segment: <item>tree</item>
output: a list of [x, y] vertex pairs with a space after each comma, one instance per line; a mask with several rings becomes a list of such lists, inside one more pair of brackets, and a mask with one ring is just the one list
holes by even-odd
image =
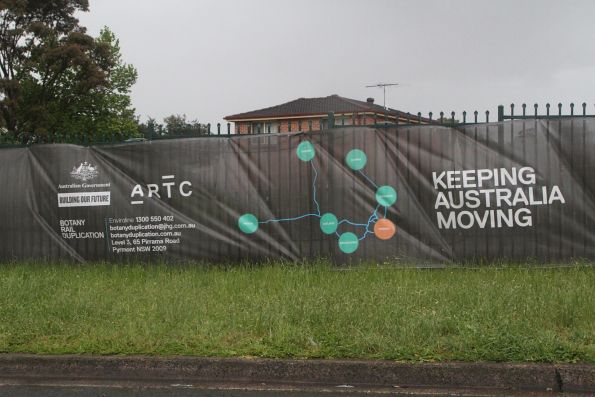
[[79, 80], [71, 73], [67, 74], [64, 84], [56, 99], [60, 105], [58, 122], [56, 123], [55, 130], [79, 133], [83, 132], [88, 134], [87, 139], [97, 141], [122, 140], [139, 135], [138, 122], [135, 116], [135, 110], [131, 107], [130, 90], [137, 78], [137, 71], [133, 66], [123, 62], [120, 51], [119, 41], [106, 26], [101, 32], [96, 42], [108, 49], [108, 57], [111, 67], [104, 69], [106, 84], [86, 90], [77, 90]]
[[165, 133], [169, 136], [188, 136], [204, 134], [208, 133], [207, 126], [199, 123], [198, 120], [188, 120], [185, 114], [181, 115], [177, 114], [173, 115], [173, 114], [169, 116], [164, 118], [165, 128], [164, 127]]
[[177, 115], [171, 115], [165, 118], [164, 119], [166, 135], [173, 136], [196, 135], [207, 133], [206, 126], [202, 125], [196, 120], [187, 120], [187, 119], [185, 114], [181, 115], [175, 114]]
[[144, 137], [148, 138], [156, 138], [177, 137], [192, 136], [208, 134], [208, 129], [207, 125], [202, 124], [195, 120], [188, 120], [186, 115], [173, 114], [163, 119], [164, 125], [159, 123], [153, 118], [149, 117], [146, 123], [139, 124], [139, 130]]
[[0, 113], [8, 135], [18, 142], [27, 143], [47, 140], [50, 135], [58, 133], [71, 137], [76, 134], [80, 138], [90, 135], [95, 140], [106, 134], [117, 134], [119, 139], [136, 134], [134, 110], [130, 108], [129, 90], [136, 79], [136, 71], [132, 66], [124, 64], [121, 59], [119, 44], [113, 33], [106, 28], [96, 40], [87, 34], [85, 29], [74, 16], [75, 11], [88, 11], [88, 0], [0, 0]]
[[141, 135], [147, 139], [156, 138], [164, 135], [164, 129], [163, 125], [157, 122], [156, 119], [149, 117], [146, 123], [139, 123], [138, 127]]

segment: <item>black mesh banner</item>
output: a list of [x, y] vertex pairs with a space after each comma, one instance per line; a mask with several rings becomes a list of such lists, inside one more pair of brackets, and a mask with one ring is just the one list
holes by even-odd
[[454, 128], [436, 125], [400, 126], [383, 128], [343, 127], [320, 132], [160, 140], [88, 147], [54, 144], [0, 150], [0, 220], [0, 260], [149, 261], [200, 261], [209, 262], [278, 259], [329, 258], [337, 264], [365, 261], [438, 264], [481, 259], [536, 260], [547, 263], [575, 258], [595, 258], [595, 125], [595, 119], [574, 117], [466, 125]]

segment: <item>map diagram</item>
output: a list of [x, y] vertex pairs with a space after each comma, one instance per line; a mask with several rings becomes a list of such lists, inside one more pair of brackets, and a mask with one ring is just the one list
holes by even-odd
[[[374, 187], [376, 192], [375, 196], [377, 205], [365, 223], [355, 221], [345, 218], [340, 220], [335, 213], [327, 212], [323, 213], [317, 200], [316, 182], [318, 177], [318, 173], [314, 163], [315, 153], [314, 145], [309, 141], [301, 141], [296, 150], [297, 157], [304, 162], [309, 162], [313, 171], [312, 190], [312, 199], [316, 212], [302, 214], [292, 217], [261, 220], [251, 213], [245, 213], [238, 218], [238, 226], [241, 231], [247, 234], [255, 233], [261, 225], [284, 222], [293, 222], [312, 217], [319, 219], [320, 230], [327, 235], [335, 235], [338, 239], [339, 250], [347, 254], [351, 254], [357, 250], [361, 241], [372, 235], [381, 240], [387, 240], [394, 236], [396, 229], [395, 224], [387, 218], [387, 209], [397, 201], [397, 193], [393, 187], [387, 185], [379, 186], [362, 171], [367, 161], [366, 153], [356, 148], [348, 152], [345, 158], [345, 162], [349, 168], [363, 176], [366, 181]], [[341, 225], [349, 225], [362, 232], [357, 234], [352, 232], [340, 232]]]

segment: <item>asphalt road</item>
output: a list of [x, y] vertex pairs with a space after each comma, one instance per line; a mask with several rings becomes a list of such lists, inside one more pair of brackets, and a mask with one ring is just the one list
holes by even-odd
[[470, 397], [505, 396], [557, 396], [564, 392], [563, 396], [578, 395], [595, 395], [595, 366], [588, 364], [566, 364], [460, 363], [438, 363], [410, 364], [385, 361], [341, 360], [281, 360], [249, 358], [167, 357], [133, 356], [90, 356], [78, 355], [50, 356], [14, 354], [0, 356], [0, 396], [20, 397], [85, 396], [99, 397], [140, 396], [159, 397], [163, 396], [264, 397], [318, 397], [431, 396], [465, 396]]
[[[405, 396], [405, 394], [395, 394], [363, 392], [347, 392], [313, 391], [303, 392], [279, 390], [275, 391], [267, 390], [210, 390], [180, 387], [168, 387], [148, 388], [144, 387], [128, 388], [104, 386], [92, 387], [70, 386], [40, 386], [18, 385], [10, 385], [8, 386], [0, 386], [0, 397], [101, 397], [127, 397], [131, 396], [156, 397], [174, 396], [179, 397], [368, 397]], [[437, 394], [424, 394], [428, 396]]]
[[272, 390], [212, 389], [196, 388], [184, 385], [136, 386], [132, 387], [117, 385], [17, 385], [0, 384], [0, 397], [130, 397], [164, 397], [168, 396], [183, 397], [388, 397], [400, 397], [424, 396], [431, 397], [448, 396], [471, 397], [513, 396], [520, 397], [554, 397], [559, 396], [570, 397], [574, 394], [522, 392], [508, 392], [504, 394], [502, 390], [451, 390], [443, 389], [423, 390], [409, 389], [402, 391], [386, 389], [380, 390], [362, 390], [354, 391], [347, 388], [337, 391], [327, 389], [299, 391], [285, 390]]

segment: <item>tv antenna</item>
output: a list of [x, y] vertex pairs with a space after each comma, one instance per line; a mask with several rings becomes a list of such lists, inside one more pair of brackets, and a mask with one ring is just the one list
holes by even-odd
[[386, 106], [386, 87], [399, 85], [399, 83], [377, 83], [379, 84], [371, 85], [367, 85], [366, 88], [372, 88], [374, 87], [383, 89], [383, 105], [386, 111], [387, 107]]

